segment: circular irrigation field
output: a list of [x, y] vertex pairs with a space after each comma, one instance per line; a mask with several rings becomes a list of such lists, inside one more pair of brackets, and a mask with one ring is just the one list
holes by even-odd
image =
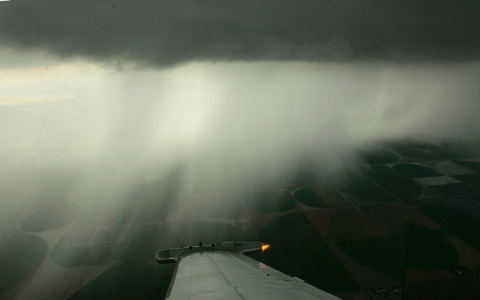
[[349, 195], [357, 197], [363, 199], [368, 199], [377, 202], [392, 201], [396, 199], [356, 172], [352, 170], [346, 170], [343, 172], [331, 173], [327, 175], [327, 179], [330, 184], [342, 192]]
[[20, 228], [25, 231], [30, 232], [37, 232], [51, 230], [60, 228], [72, 222], [76, 218], [77, 214], [70, 206], [61, 205], [57, 206], [49, 207], [45, 208], [32, 213], [21, 219], [20, 224]]
[[45, 240], [34, 235], [26, 234], [14, 234], [5, 239], [0, 242], [0, 295], [10, 290], [33, 274], [43, 262], [47, 255], [48, 251], [48, 246]]
[[442, 174], [435, 171], [429, 168], [422, 166], [414, 164], [397, 164], [393, 166], [393, 169], [401, 174], [410, 178], [422, 178], [426, 177], [443, 176]]
[[359, 162], [364, 163], [368, 165], [385, 164], [390, 164], [396, 162], [400, 159], [400, 156], [390, 151], [380, 147], [367, 147], [369, 148], [360, 149], [356, 154], [357, 158]]
[[321, 195], [320, 195], [316, 192], [315, 188], [303, 188], [298, 190], [294, 193], [294, 195], [295, 199], [299, 202], [303, 204], [311, 207], [320, 208], [326, 208], [328, 207], [322, 199]]

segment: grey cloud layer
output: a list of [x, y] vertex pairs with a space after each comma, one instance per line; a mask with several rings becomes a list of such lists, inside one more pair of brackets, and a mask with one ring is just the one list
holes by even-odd
[[402, 1], [384, 0], [347, 0], [325, 1], [304, 0], [288, 1], [284, 0], [266, 1], [243, 0], [203, 1], [186, 0], [168, 1], [126, 0], [108, 1], [78, 0], [43, 0], [33, 1], [18, 0], [0, 5], [0, 42], [22, 48], [38, 48], [50, 51], [60, 56], [83, 56], [98, 60], [131, 61], [146, 65], [168, 66], [188, 61], [216, 60], [290, 60], [329, 61], [385, 59], [390, 60], [477, 60], [480, 56], [480, 36], [477, 31], [480, 26], [480, 2], [475, 0], [445, 0], [441, 1], [411, 0]]

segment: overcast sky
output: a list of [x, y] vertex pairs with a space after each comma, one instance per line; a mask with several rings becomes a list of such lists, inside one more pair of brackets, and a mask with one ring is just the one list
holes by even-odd
[[424, 61], [436, 60], [465, 61], [479, 58], [480, 35], [477, 30], [480, 26], [480, 2], [475, 0], [407, 0], [403, 1], [389, 0], [263, 0], [205, 0], [201, 1], [189, 0], [166, 1], [150, 0], [108, 0], [104, 1], [88, 0], [42, 0], [38, 1], [16, 0], [0, 5], [0, 40], [3, 45], [12, 45], [21, 49], [31, 48], [48, 50], [62, 57], [81, 56], [99, 60], [133, 61], [141, 65], [169, 66], [189, 61], [217, 60], [282, 60], [333, 61], [367, 60]]

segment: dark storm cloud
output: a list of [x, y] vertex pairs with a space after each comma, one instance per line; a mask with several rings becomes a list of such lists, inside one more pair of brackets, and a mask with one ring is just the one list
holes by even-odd
[[398, 1], [390, 0], [298, 0], [292, 1], [218, 0], [200, 1], [188, 0], [166, 1], [130, 0], [105, 1], [89, 0], [65, 0], [33, 1], [17, 0], [0, 5], [0, 42], [22, 48], [38, 48], [48, 50], [60, 56], [84, 56], [99, 60], [133, 61], [139, 64], [165, 66], [193, 60], [299, 60], [328, 61], [384, 59], [394, 60], [475, 60], [479, 58], [480, 35], [477, 30], [480, 26], [480, 2], [476, 0], [443, 0], [437, 1], [415, 0]]

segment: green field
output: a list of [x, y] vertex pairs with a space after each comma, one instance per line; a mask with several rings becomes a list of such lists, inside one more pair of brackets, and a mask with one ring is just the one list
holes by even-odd
[[362, 219], [362, 214], [355, 208], [342, 210], [334, 215], [329, 221], [328, 226], [330, 233], [328, 237], [329, 240], [343, 240], [354, 239], [359, 237], [364, 236], [367, 231], [367, 224], [365, 224], [366, 219]]
[[414, 181], [410, 179], [405, 177], [399, 173], [385, 166], [373, 166], [369, 168], [365, 167], [360, 170], [362, 174], [387, 191], [398, 198], [402, 200], [407, 200], [414, 199], [422, 194], [423, 191], [420, 185]]
[[294, 194], [295, 199], [299, 202], [308, 206], [313, 207], [320, 208], [324, 208], [328, 207], [322, 200], [320, 196], [314, 192], [311, 188], [304, 188], [297, 190]]
[[299, 278], [312, 285], [324, 290], [331, 292], [345, 292], [354, 291], [359, 289], [358, 285], [337, 258], [330, 251], [325, 243], [318, 242], [310, 244], [298, 246], [285, 246], [272, 248], [265, 252], [268, 265], [291, 276]]
[[443, 176], [442, 174], [435, 171], [429, 168], [422, 166], [414, 164], [397, 164], [393, 166], [393, 169], [401, 174], [410, 178], [422, 178], [426, 177]]
[[322, 238], [317, 232], [312, 224], [303, 213], [289, 213], [289, 214], [276, 218], [264, 227], [259, 237], [260, 241], [277, 246], [285, 246], [300, 245], [319, 242], [318, 241]]
[[448, 184], [433, 186], [428, 186], [427, 189], [428, 189], [439, 195], [444, 196], [454, 196], [467, 195], [476, 193], [469, 185], [462, 183], [450, 183], [452, 184]]
[[0, 295], [14, 287], [34, 274], [34, 273], [42, 263], [46, 257], [48, 252], [48, 245], [44, 240], [36, 236], [28, 234], [15, 234], [8, 236], [4, 236], [0, 240]]
[[336, 188], [341, 191], [345, 193], [356, 197], [368, 199], [380, 202], [396, 200], [393, 197], [379, 188], [359, 174], [352, 170], [347, 169], [343, 172], [335, 173], [331, 173], [327, 175], [327, 180]]
[[426, 150], [430, 150], [439, 149], [440, 147], [440, 146], [424, 141], [412, 141], [408, 143], [408, 145], [413, 147]]
[[461, 239], [465, 242], [473, 247], [478, 251], [480, 251], [480, 220], [462, 213], [454, 209], [444, 207], [436, 204], [429, 203], [418, 207], [419, 211], [430, 219]]
[[89, 265], [93, 264], [93, 258], [90, 247], [76, 246], [66, 247], [57, 248], [53, 249], [50, 255], [52, 261], [56, 264], [63, 267], [75, 267], [80, 266]]
[[175, 266], [174, 264], [164, 265], [160, 265], [154, 261], [154, 254], [160, 249], [175, 247], [186, 244], [177, 235], [157, 225], [151, 225], [149, 226], [143, 226], [132, 241], [122, 257], [123, 262], [113, 266], [107, 271], [95, 279], [89, 284], [80, 290], [69, 299], [161, 299], [164, 297], [171, 280]]
[[[408, 223], [406, 236], [407, 260], [407, 267], [427, 271], [440, 270], [445, 269], [458, 263], [458, 255], [453, 245], [452, 245], [445, 240], [445, 232], [441, 230], [429, 230], [413, 223]], [[367, 238], [358, 240], [340, 241], [336, 243], [345, 253], [359, 263], [373, 270], [393, 278], [399, 278], [399, 240], [399, 234], [394, 234], [383, 237]]]
[[277, 218], [267, 224], [260, 234], [260, 241], [272, 244], [275, 246], [264, 253], [269, 265], [291, 276], [297, 277], [317, 287], [331, 291], [344, 292], [358, 289], [357, 285], [339, 261], [328, 248], [326, 244], [310, 222], [303, 213], [290, 213], [290, 214]]
[[459, 140], [453, 140], [445, 141], [441, 142], [441, 145], [445, 148], [454, 151], [462, 156], [462, 158], [476, 158], [480, 157], [480, 144], [476, 141], [472, 141], [457, 139]]
[[362, 206], [361, 210], [371, 221], [375, 223], [379, 226], [390, 226], [394, 227], [399, 228], [400, 223], [399, 221], [404, 212], [400, 207], [393, 205], [370, 205], [366, 206]]
[[437, 149], [431, 151], [431, 154], [442, 158], [449, 159], [468, 159], [475, 158], [479, 157], [477, 152], [465, 150], [457, 149], [453, 150], [449, 149]]
[[56, 229], [64, 226], [70, 223], [74, 220], [77, 215], [73, 209], [68, 206], [57, 206], [53, 207], [50, 207], [40, 210], [29, 215], [21, 221], [20, 226], [24, 231], [32, 232], [36, 232]]
[[461, 182], [469, 184], [474, 183], [480, 183], [480, 173], [476, 173], [472, 174], [457, 175], [449, 176]]
[[414, 161], [434, 161], [439, 160], [439, 158], [433, 155], [426, 152], [407, 145], [399, 143], [389, 143], [385, 145], [393, 151], [394, 151], [399, 154], [411, 159]]
[[468, 161], [458, 160], [452, 161], [457, 164], [470, 169], [474, 171], [480, 172], [480, 162]]
[[364, 163], [368, 165], [384, 164], [388, 164], [393, 163], [399, 160], [401, 158], [396, 154], [383, 148], [376, 146], [374, 147], [369, 147], [365, 149], [361, 149], [356, 153], [359, 160]]

